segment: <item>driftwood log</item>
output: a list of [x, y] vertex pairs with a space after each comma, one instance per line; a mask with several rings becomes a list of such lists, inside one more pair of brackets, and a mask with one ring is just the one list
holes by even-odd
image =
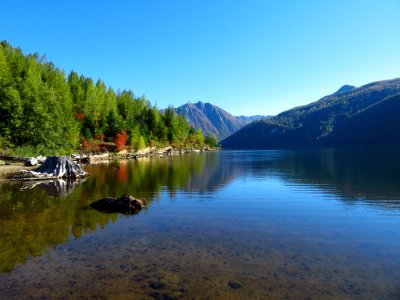
[[95, 202], [90, 204], [90, 207], [103, 212], [108, 213], [114, 213], [116, 212], [129, 215], [135, 214], [139, 212], [146, 205], [146, 201], [142, 199], [137, 199], [130, 195], [124, 195], [118, 198], [114, 198], [110, 197], [101, 199]]

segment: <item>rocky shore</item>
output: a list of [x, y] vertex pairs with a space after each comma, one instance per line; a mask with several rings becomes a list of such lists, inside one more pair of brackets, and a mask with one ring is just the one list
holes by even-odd
[[99, 154], [94, 154], [86, 155], [76, 154], [71, 156], [72, 160], [86, 164], [90, 164], [106, 160], [124, 160], [129, 159], [152, 158], [161, 158], [167, 156], [177, 156], [189, 153], [203, 152], [210, 151], [215, 151], [206, 147], [199, 149], [187, 149], [181, 148], [179, 149], [171, 147], [158, 148], [154, 147], [148, 147], [135, 152], [130, 152], [126, 150], [121, 151], [116, 153], [112, 152], [107, 152]]
[[[124, 150], [116, 153], [112, 152], [85, 154], [74, 154], [70, 155], [71, 160], [83, 164], [91, 164], [103, 161], [112, 160], [125, 160], [130, 159], [153, 158], [161, 158], [167, 156], [176, 156], [188, 153], [193, 153], [209, 151], [215, 151], [206, 147], [199, 149], [174, 148], [169, 146], [164, 148], [148, 147], [135, 152], [131, 152]], [[4, 155], [0, 155], [0, 180], [6, 180], [10, 175], [23, 170], [32, 170], [40, 165], [45, 161], [46, 157], [42, 156], [34, 157], [21, 157]]]

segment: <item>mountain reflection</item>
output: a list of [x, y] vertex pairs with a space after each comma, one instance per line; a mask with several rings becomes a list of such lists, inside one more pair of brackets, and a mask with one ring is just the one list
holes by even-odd
[[295, 184], [308, 185], [320, 188], [326, 192], [335, 194], [347, 201], [356, 200], [370, 200], [371, 205], [376, 200], [400, 200], [400, 178], [398, 171], [400, 167], [399, 148], [395, 147], [379, 147], [363, 148], [355, 147], [353, 148], [323, 149], [290, 150], [282, 151], [272, 158], [266, 153], [264, 158], [257, 160], [251, 160], [247, 169], [252, 171], [254, 176], [262, 177], [273, 174]]
[[166, 191], [172, 198], [177, 192], [194, 193], [211, 193], [222, 190], [234, 180], [247, 177], [260, 180], [260, 185], [268, 177], [274, 176], [290, 184], [316, 187], [327, 193], [335, 194], [346, 203], [354, 201], [363, 201], [376, 207], [399, 210], [400, 206], [400, 185], [398, 148], [313, 149], [257, 151], [228, 151], [194, 154], [156, 159], [148, 159], [103, 163], [87, 166], [87, 170], [91, 175], [84, 181], [58, 181], [27, 183], [13, 182], [0, 185], [0, 236], [0, 272], [11, 272], [17, 264], [26, 262], [31, 257], [42, 255], [56, 245], [67, 242], [71, 238], [78, 238], [87, 233], [93, 232], [124, 216], [116, 214], [105, 214], [89, 208], [89, 203], [104, 197], [115, 197], [128, 194], [148, 200], [150, 210], [153, 201], [159, 198], [161, 192]]

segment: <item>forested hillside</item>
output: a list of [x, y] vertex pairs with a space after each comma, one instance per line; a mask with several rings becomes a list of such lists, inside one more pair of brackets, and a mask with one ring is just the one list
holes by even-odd
[[106, 142], [115, 143], [117, 150], [127, 145], [137, 149], [150, 145], [163, 145], [167, 144], [200, 146], [203, 142], [203, 136], [201, 130], [194, 130], [183, 117], [176, 114], [173, 108], [168, 108], [163, 115], [144, 96], [136, 98], [132, 91], [126, 91], [116, 92], [99, 79], [95, 82], [92, 78], [79, 75], [73, 71], [66, 75], [64, 71], [57, 68], [43, 56], [35, 53], [26, 55], [18, 48], [14, 48], [4, 40], [0, 45], [0, 149], [10, 149], [15, 152], [22, 148], [26, 148], [35, 153], [65, 153], [78, 149], [80, 143], [92, 151]]
[[222, 146], [226, 148], [255, 149], [264, 149], [274, 147], [321, 145], [356, 144], [400, 143], [400, 115], [400, 79], [394, 79], [368, 84], [359, 88], [347, 87], [333, 94], [313, 103], [286, 111], [274, 117], [251, 123], [222, 142]]

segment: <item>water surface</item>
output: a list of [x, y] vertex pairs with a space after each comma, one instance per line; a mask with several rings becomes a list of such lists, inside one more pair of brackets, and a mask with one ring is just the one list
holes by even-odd
[[[82, 182], [51, 182], [32, 185], [15, 182], [0, 185], [0, 299], [26, 298], [189, 299], [257, 299], [280, 298], [303, 299], [400, 299], [400, 161], [397, 148], [343, 149], [318, 149], [251, 151], [227, 151], [184, 155], [180, 157], [113, 162], [87, 166], [91, 176]], [[88, 207], [90, 203], [103, 197], [118, 196], [128, 193], [148, 200], [149, 206], [138, 215], [104, 214]]]

